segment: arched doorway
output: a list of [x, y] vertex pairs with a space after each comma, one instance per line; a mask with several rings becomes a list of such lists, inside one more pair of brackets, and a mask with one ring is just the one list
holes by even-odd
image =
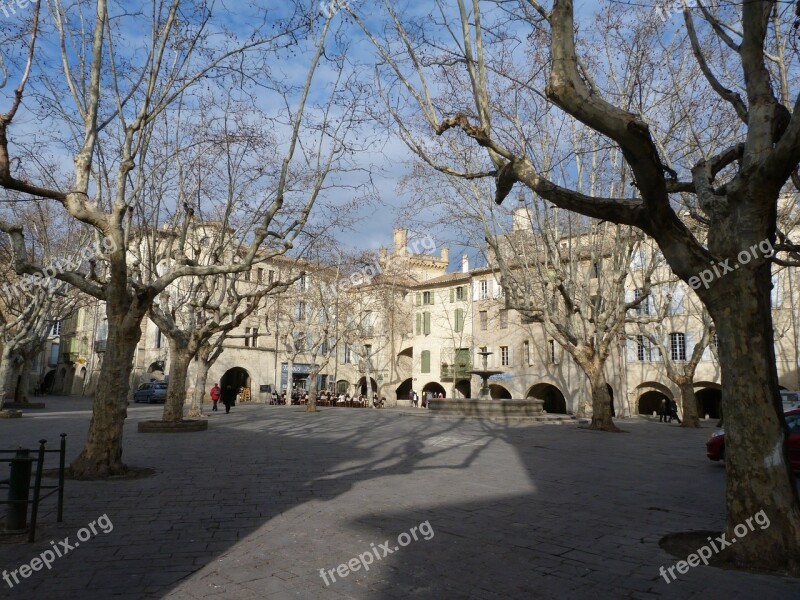
[[471, 398], [471, 384], [469, 380], [461, 380], [456, 383], [455, 388], [458, 393], [464, 398]]
[[41, 388], [43, 394], [47, 394], [51, 393], [53, 388], [55, 378], [56, 370], [50, 370], [44, 377]]
[[552, 414], [567, 414], [567, 407], [565, 398], [562, 392], [556, 386], [544, 383], [532, 386], [525, 396], [529, 398], [536, 398], [544, 401], [543, 408], [545, 412]]
[[650, 416], [651, 415], [660, 413], [662, 409], [662, 401], [666, 400], [668, 402], [672, 399], [664, 393], [656, 390], [650, 390], [641, 395], [638, 400], [638, 414]]
[[721, 406], [721, 390], [714, 388], [704, 388], [695, 392], [699, 417], [702, 418], [707, 415], [712, 419], [718, 419], [722, 417]]
[[611, 416], [614, 417], [616, 416], [615, 406], [614, 393], [613, 389], [610, 384], [606, 385], [611, 402]]
[[412, 387], [413, 382], [411, 378], [409, 378], [402, 382], [400, 386], [397, 387], [396, 392], [397, 400], [410, 400], [410, 394]]
[[440, 394], [446, 397], [446, 391], [443, 386], [436, 382], [430, 382], [424, 386], [422, 392], [421, 396], [424, 397], [429, 391], [435, 398]]
[[249, 373], [246, 369], [239, 367], [235, 367], [228, 370], [222, 377], [220, 381], [220, 386], [224, 392], [229, 385], [234, 390], [235, 394], [239, 394], [241, 389], [244, 388], [250, 391], [251, 381]]
[[490, 394], [492, 399], [499, 399], [503, 400], [508, 399], [512, 399], [511, 393], [504, 387], [498, 384], [490, 384], [489, 387]]
[[[356, 386], [359, 394], [366, 396], [367, 394], [367, 390], [366, 377], [362, 377], [358, 382]], [[377, 383], [375, 379], [371, 377], [370, 380], [372, 388], [372, 393], [377, 395], [378, 391], [378, 387]]]

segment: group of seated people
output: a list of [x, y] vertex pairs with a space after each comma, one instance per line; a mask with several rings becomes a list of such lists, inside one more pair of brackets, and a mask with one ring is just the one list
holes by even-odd
[[[367, 397], [363, 394], [351, 397], [349, 393], [342, 393], [338, 395], [331, 391], [327, 390], [322, 390], [317, 395], [317, 404], [323, 406], [367, 407]], [[307, 391], [303, 390], [294, 390], [291, 395], [291, 405], [303, 405], [308, 403], [309, 395]], [[287, 405], [287, 395], [285, 390], [280, 396], [275, 392], [272, 393], [272, 397], [271, 404], [282, 405]], [[373, 394], [372, 405], [377, 408], [383, 408], [386, 401], [385, 397], [378, 398], [378, 394]]]

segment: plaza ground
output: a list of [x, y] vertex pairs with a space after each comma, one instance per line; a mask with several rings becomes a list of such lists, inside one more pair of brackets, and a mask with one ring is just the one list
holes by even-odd
[[[329, 408], [308, 416], [302, 407], [246, 405], [211, 414], [207, 433], [159, 435], [136, 433], [137, 421], [158, 417], [163, 407], [131, 405], [125, 431], [125, 463], [157, 470], [155, 476], [135, 481], [67, 482], [64, 524], [55, 524], [54, 499], [46, 501], [34, 545], [0, 542], [0, 569], [15, 570], [67, 536], [74, 542], [79, 530], [106, 514], [114, 530], [94, 536], [62, 558], [11, 588], [0, 579], [0, 598], [44, 600], [158, 599], [419, 598], [441, 599], [562, 598], [756, 598], [760, 600], [800, 598], [800, 580], [697, 567], [668, 585], [658, 571], [678, 561], [657, 546], [663, 534], [692, 530], [722, 530], [724, 523], [724, 467], [706, 460], [703, 446], [714, 424], [696, 432], [638, 418], [618, 421], [626, 434], [595, 433], [572, 425], [507, 426], [482, 422], [432, 418], [425, 412]], [[22, 420], [0, 420], [0, 447], [34, 446], [41, 437], [56, 443], [61, 432], [68, 433], [68, 460], [80, 452], [88, 428], [90, 401], [47, 397], [47, 410], [28, 412]], [[344, 577], [335, 573], [338, 566], [374, 550], [382, 558]], [[417, 539], [400, 548], [397, 537], [416, 528]], [[319, 570], [332, 570], [337, 581], [324, 582]], [[428, 522], [434, 536], [427, 540], [420, 533]], [[388, 540], [390, 553], [377, 549]]]

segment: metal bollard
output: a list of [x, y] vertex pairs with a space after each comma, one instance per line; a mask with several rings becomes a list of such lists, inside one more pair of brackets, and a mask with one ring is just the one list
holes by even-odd
[[32, 460], [27, 449], [20, 448], [17, 452], [15, 458], [11, 460], [8, 497], [9, 505], [5, 527], [6, 531], [17, 531], [24, 530], [27, 526], [27, 514], [32, 466]]

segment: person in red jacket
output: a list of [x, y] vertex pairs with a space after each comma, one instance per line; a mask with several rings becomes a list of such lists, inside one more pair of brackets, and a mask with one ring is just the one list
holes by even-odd
[[210, 396], [212, 400], [213, 404], [212, 411], [217, 411], [218, 409], [217, 405], [221, 395], [221, 390], [219, 386], [215, 383], [213, 387], [211, 388], [210, 392]]

